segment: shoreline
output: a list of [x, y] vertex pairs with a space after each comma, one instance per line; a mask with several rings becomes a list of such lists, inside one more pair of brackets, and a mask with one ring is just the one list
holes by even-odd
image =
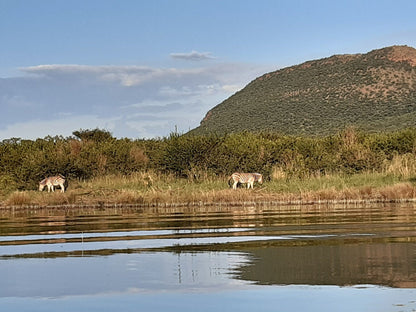
[[197, 181], [193, 181], [162, 175], [155, 175], [148, 181], [140, 175], [124, 176], [105, 176], [84, 181], [74, 180], [70, 182], [70, 188], [63, 193], [58, 191], [49, 193], [32, 190], [13, 191], [0, 193], [0, 210], [14, 210], [51, 208], [60, 209], [72, 209], [78, 207], [100, 209], [109, 207], [164, 208], [187, 207], [226, 207], [241, 206], [245, 207], [258, 206], [291, 206], [299, 205], [303, 206], [320, 205], [351, 204], [394, 203], [416, 202], [416, 180], [411, 177], [405, 177], [376, 173], [366, 173], [354, 175], [330, 175], [300, 179], [275, 179], [260, 185], [255, 185], [254, 189], [240, 188], [236, 190], [231, 189], [224, 178], [208, 179]]
[[210, 207], [214, 206], [223, 207], [238, 207], [285, 206], [318, 206], [322, 205], [326, 206], [335, 205], [351, 205], [382, 204], [416, 203], [416, 198], [386, 199], [376, 198], [372, 199], [347, 199], [325, 200], [292, 200], [270, 201], [245, 201], [223, 202], [194, 202], [172, 203], [165, 202], [161, 203], [104, 203], [100, 202], [87, 204], [86, 203], [74, 204], [42, 205], [38, 204], [20, 205], [8, 205], [0, 204], [0, 211], [13, 210], [47, 209], [65, 210], [72, 209], [97, 209], [120, 208], [176, 208], [199, 207]]

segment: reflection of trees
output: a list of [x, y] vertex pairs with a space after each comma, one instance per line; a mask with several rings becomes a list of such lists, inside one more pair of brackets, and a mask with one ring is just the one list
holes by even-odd
[[415, 267], [416, 263], [415, 244], [405, 243], [380, 243], [358, 244], [341, 244], [334, 245], [279, 246], [279, 247], [258, 248], [251, 250], [253, 260], [237, 270], [235, 275], [239, 279], [253, 281], [259, 284], [274, 284], [283, 285], [294, 284], [317, 285], [348, 285], [369, 284], [405, 288], [416, 288], [416, 272]]
[[262, 226], [264, 221], [262, 213], [263, 209], [258, 207], [224, 207], [218, 206], [150, 207], [142, 208], [121, 206], [112, 208], [83, 207], [79, 208], [75, 207], [71, 208], [63, 207], [8, 210], [0, 210], [0, 235], [10, 235], [68, 233], [122, 231], [136, 230], [185, 229], [216, 228], [233, 227], [231, 228]]
[[258, 228], [290, 226], [303, 227], [309, 225], [329, 225], [329, 229], [336, 225], [355, 223], [357, 227], [366, 230], [368, 224], [383, 222], [394, 223], [412, 223], [415, 219], [414, 206], [396, 205], [353, 205], [315, 206], [268, 206], [264, 205], [236, 206], [191, 206], [169, 207], [148, 207], [144, 208], [120, 206], [103, 208], [93, 207], [65, 207], [22, 209], [0, 209], [0, 235], [17, 235], [47, 233], [64, 233], [101, 232], [131, 230], [185, 229], [216, 228]]
[[[385, 205], [291, 206], [231, 206], [155, 207], [139, 208], [135, 207], [77, 208], [44, 208], [0, 210], [0, 236], [68, 233], [87, 234], [54, 238], [43, 237], [26, 241], [21, 238], [16, 242], [9, 240], [0, 241], [0, 246], [15, 244], [34, 244], [76, 242], [96, 242], [126, 240], [154, 240], [178, 238], [200, 238], [214, 238], [204, 245], [197, 244], [164, 246], [159, 248], [148, 247], [154, 251], [220, 251], [247, 252], [251, 260], [235, 270], [237, 278], [263, 284], [297, 284], [330, 285], [372, 284], [399, 287], [416, 287], [416, 261], [415, 230], [416, 218], [414, 203], [404, 205]], [[227, 244], [216, 244], [215, 237], [238, 236], [262, 237], [262, 242], [250, 240]], [[106, 255], [121, 253], [142, 252], [141, 248], [136, 249], [122, 249], [84, 250], [83, 255]], [[68, 252], [33, 253], [29, 257], [61, 257], [81, 255], [81, 249]], [[91, 233], [124, 232], [139, 231], [135, 234], [122, 234], [113, 236], [87, 235]], [[181, 261], [178, 273], [181, 281], [183, 275], [185, 262]], [[274, 237], [283, 237], [291, 239], [275, 241]], [[318, 234], [322, 239], [312, 237]]]

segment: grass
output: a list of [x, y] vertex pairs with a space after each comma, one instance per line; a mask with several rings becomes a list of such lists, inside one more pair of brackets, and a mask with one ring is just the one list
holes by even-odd
[[178, 205], [202, 205], [225, 204], [233, 205], [249, 203], [288, 203], [299, 202], [309, 203], [327, 201], [347, 201], [368, 200], [385, 201], [414, 199], [416, 195], [416, 186], [411, 174], [396, 174], [386, 171], [382, 173], [365, 173], [353, 175], [346, 175], [338, 174], [298, 179], [294, 178], [288, 179], [283, 176], [267, 181], [262, 185], [256, 185], [253, 190], [248, 190], [244, 187], [236, 190], [229, 188], [226, 177], [219, 177], [205, 176], [199, 180], [176, 179], [173, 175], [166, 175], [149, 171], [145, 172], [134, 173], [128, 176], [104, 176], [85, 181], [75, 180], [69, 182], [68, 190], [64, 193], [56, 192], [52, 193], [33, 191], [21, 191], [11, 193], [0, 198], [0, 206], [45, 206], [68, 205], [90, 205], [94, 206], [120, 204], [142, 205], [146, 206], [157, 205], [173, 206]]

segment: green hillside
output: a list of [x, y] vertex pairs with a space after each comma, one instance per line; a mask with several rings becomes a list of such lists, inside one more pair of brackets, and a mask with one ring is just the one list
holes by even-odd
[[196, 134], [240, 132], [245, 130], [254, 131], [270, 130], [293, 135], [325, 135], [334, 133], [348, 126], [354, 126], [368, 131], [393, 130], [416, 126], [416, 49], [406, 46], [394, 46], [372, 51], [366, 54], [338, 55], [318, 60], [309, 61], [302, 64], [277, 70], [257, 78], [244, 88], [209, 111], [199, 126], [190, 132]]

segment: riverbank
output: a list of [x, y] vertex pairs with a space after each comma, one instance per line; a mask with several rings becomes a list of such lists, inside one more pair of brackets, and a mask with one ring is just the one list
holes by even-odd
[[55, 193], [40, 192], [33, 190], [11, 192], [0, 197], [0, 208], [49, 207], [74, 207], [81, 206], [97, 208], [119, 206], [158, 207], [225, 205], [260, 205], [271, 204], [276, 205], [305, 204], [382, 202], [390, 202], [415, 201], [416, 195], [416, 185], [414, 179], [398, 175], [375, 173], [365, 173], [353, 175], [330, 175], [300, 179], [275, 178], [249, 190], [243, 187], [233, 191], [228, 185], [226, 177], [202, 177], [198, 179], [178, 179], [171, 175], [165, 175], [148, 172], [144, 172], [125, 176], [106, 176], [84, 181], [74, 180], [68, 182], [68, 190], [62, 194], [58, 189]]

